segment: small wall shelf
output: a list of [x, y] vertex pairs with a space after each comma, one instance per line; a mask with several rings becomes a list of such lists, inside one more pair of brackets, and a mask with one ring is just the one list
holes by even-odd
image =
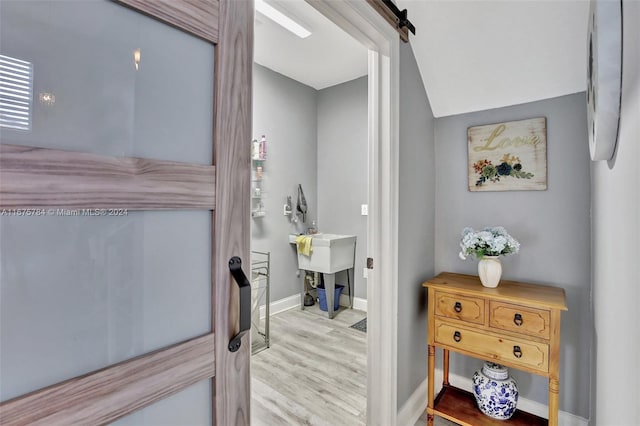
[[263, 183], [264, 164], [265, 160], [264, 158], [252, 158], [251, 194], [252, 205], [251, 218], [260, 218], [266, 216], [263, 203], [264, 196]]

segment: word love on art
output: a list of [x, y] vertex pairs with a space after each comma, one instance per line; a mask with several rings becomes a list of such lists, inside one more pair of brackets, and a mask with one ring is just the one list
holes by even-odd
[[493, 151], [497, 149], [512, 147], [517, 148], [523, 145], [530, 145], [534, 146], [540, 143], [540, 139], [538, 135], [532, 134], [533, 135], [518, 136], [511, 138], [505, 137], [498, 139], [498, 137], [502, 135], [507, 128], [507, 124], [501, 124], [495, 127], [495, 128], [487, 139], [485, 144], [481, 146], [476, 146], [472, 149], [477, 152], [484, 151]]
[[538, 118], [471, 127], [468, 130], [468, 185], [469, 191], [502, 191], [525, 190], [547, 190], [546, 137], [546, 118]]

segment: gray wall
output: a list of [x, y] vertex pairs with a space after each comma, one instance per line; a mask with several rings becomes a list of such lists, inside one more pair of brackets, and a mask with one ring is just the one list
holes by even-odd
[[596, 361], [592, 375], [595, 406], [592, 425], [625, 425], [638, 424], [640, 417], [640, 394], [638, 384], [640, 380], [640, 341], [637, 336], [640, 325], [640, 316], [638, 306], [640, 299], [640, 263], [638, 259], [638, 243], [640, 236], [640, 177], [638, 166], [640, 155], [640, 57], [640, 3], [636, 1], [623, 1], [623, 66], [621, 115], [617, 150], [612, 162], [601, 161], [592, 163], [592, 190], [593, 234], [592, 255]]
[[[266, 217], [252, 219], [252, 250], [271, 251], [271, 301], [275, 301], [292, 295], [301, 291], [301, 279], [297, 277], [297, 258], [295, 246], [288, 242], [288, 234], [301, 232], [316, 218], [317, 182], [317, 123], [316, 90], [254, 63], [253, 86], [253, 129], [254, 139], [264, 134], [267, 138], [267, 159], [264, 163], [263, 182], [263, 201], [266, 212]], [[292, 224], [289, 217], [282, 214], [287, 195], [292, 196], [294, 211], [297, 194], [297, 186], [300, 182], [302, 185], [309, 208], [306, 224], [299, 223], [298, 228]]]
[[[354, 274], [355, 280], [355, 296], [366, 299], [366, 282], [361, 273], [365, 266], [367, 239], [367, 216], [361, 216], [361, 204], [366, 204], [368, 197], [368, 98], [367, 76], [318, 91], [317, 103], [318, 109], [318, 150], [317, 154], [318, 188], [318, 224], [320, 232], [356, 235], [357, 239]], [[346, 272], [336, 274], [336, 282], [343, 285], [347, 283]]]
[[426, 293], [420, 284], [434, 275], [435, 178], [434, 163], [434, 118], [410, 44], [401, 43], [400, 56], [400, 100], [399, 194], [398, 311], [398, 408], [402, 406], [426, 376]]
[[[437, 272], [448, 271], [477, 274], [477, 261], [458, 259], [460, 233], [465, 226], [476, 228], [502, 224], [521, 244], [520, 254], [503, 257], [503, 278], [563, 287], [566, 291], [569, 311], [563, 314], [562, 321], [561, 388], [560, 409], [587, 418], [589, 417], [590, 350], [592, 344], [590, 300], [590, 178], [588, 144], [586, 129], [586, 106], [584, 93], [510, 107], [436, 119], [436, 214], [435, 263]], [[547, 145], [548, 191], [488, 192], [468, 192], [467, 187], [467, 127], [476, 125], [529, 118], [541, 116], [547, 117]], [[519, 385], [521, 396], [547, 404], [547, 383], [543, 377], [512, 371]], [[452, 372], [469, 378], [480, 365], [478, 360], [452, 355]]]
[[[357, 248], [355, 274], [355, 296], [366, 299], [366, 281], [361, 277], [366, 255], [366, 217], [360, 215], [360, 205], [367, 203], [367, 76], [319, 91], [254, 63], [253, 133], [255, 139], [265, 134], [267, 138], [267, 159], [264, 163], [262, 190], [264, 207], [267, 213], [265, 217], [252, 219], [252, 250], [271, 251], [271, 302], [276, 301], [301, 292], [301, 280], [297, 275], [297, 259], [295, 246], [288, 243], [288, 234], [304, 232], [315, 219], [320, 232], [351, 234], [357, 236]], [[295, 210], [298, 183], [302, 184], [309, 209], [306, 223], [293, 224], [282, 212], [287, 195], [291, 195]], [[347, 284], [346, 273], [337, 275], [337, 284]]]

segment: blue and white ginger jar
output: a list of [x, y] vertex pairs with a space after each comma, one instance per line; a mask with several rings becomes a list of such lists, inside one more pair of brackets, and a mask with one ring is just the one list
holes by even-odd
[[518, 390], [515, 380], [509, 376], [508, 369], [501, 365], [489, 362], [485, 362], [481, 370], [476, 371], [473, 376], [473, 391], [478, 407], [483, 414], [496, 419], [505, 420], [511, 418], [515, 412], [518, 398]]

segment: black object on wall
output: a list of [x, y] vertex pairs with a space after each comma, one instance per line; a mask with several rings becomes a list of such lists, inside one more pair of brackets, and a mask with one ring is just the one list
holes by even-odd
[[399, 28], [407, 27], [410, 32], [415, 35], [416, 31], [415, 27], [408, 19], [408, 13], [407, 9], [401, 10], [394, 4], [392, 0], [382, 0], [383, 2], [392, 12], [398, 19], [398, 24]]

